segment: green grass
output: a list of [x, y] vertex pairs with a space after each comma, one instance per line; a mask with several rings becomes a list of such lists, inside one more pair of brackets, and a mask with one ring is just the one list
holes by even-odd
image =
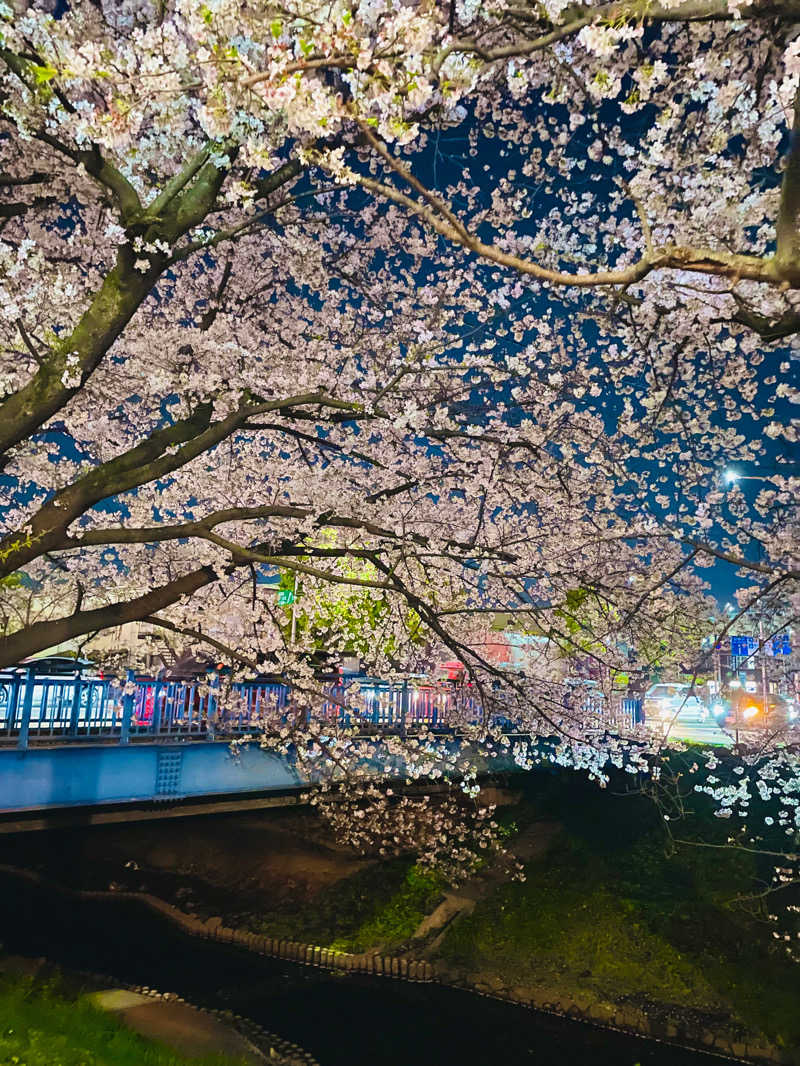
[[441, 896], [443, 883], [439, 876], [412, 866], [407, 871], [403, 880], [372, 914], [363, 916], [359, 924], [346, 934], [337, 936], [330, 946], [343, 951], [362, 952], [374, 946], [389, 950], [408, 940], [423, 919], [435, 906]]
[[16, 979], [1, 977], [0, 982], [0, 1065], [5, 1066], [241, 1066], [240, 1061], [224, 1057], [185, 1058], [159, 1044], [146, 1040], [118, 1023], [109, 1014], [67, 994], [55, 984], [37, 984], [28, 978]]
[[[493, 974], [510, 984], [539, 984], [562, 991], [606, 999], [629, 997], [708, 1010], [729, 1009], [745, 1023], [787, 1046], [800, 1048], [800, 969], [772, 948], [770, 926], [754, 911], [732, 903], [734, 896], [752, 891], [760, 871], [755, 856], [739, 851], [683, 845], [676, 854], [667, 854], [666, 839], [653, 807], [641, 796], [616, 796], [572, 780], [551, 780], [527, 806], [562, 821], [564, 828], [547, 855], [526, 867], [527, 882], [503, 886], [447, 932], [441, 951], [443, 958], [473, 973]], [[715, 819], [707, 826], [696, 811], [691, 834], [712, 841], [727, 830]]]
[[263, 912], [257, 928], [272, 937], [284, 937], [345, 951], [359, 952], [374, 948], [388, 950], [407, 940], [424, 917], [436, 904], [442, 893], [442, 880], [435, 875], [419, 870], [407, 859], [396, 859], [372, 865], [334, 884], [300, 907]]
[[473, 915], [454, 925], [445, 938], [441, 953], [448, 961], [508, 978], [512, 974], [514, 984], [546, 982], [562, 990], [580, 989], [606, 999], [646, 993], [649, 997], [684, 1006], [704, 1006], [712, 1010], [720, 1000], [701, 972], [670, 943], [652, 930], [631, 901], [618, 896], [601, 862], [566, 838], [555, 844], [548, 857], [526, 867], [526, 883], [505, 885], [477, 907]]

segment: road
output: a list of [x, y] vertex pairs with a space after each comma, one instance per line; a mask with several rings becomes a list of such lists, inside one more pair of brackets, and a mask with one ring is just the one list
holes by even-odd
[[646, 723], [653, 732], [662, 735], [667, 732], [670, 740], [686, 740], [695, 743], [729, 746], [733, 745], [733, 736], [719, 727], [716, 721], [710, 716], [703, 719], [695, 713], [683, 712], [674, 719], [662, 722], [652, 719]]

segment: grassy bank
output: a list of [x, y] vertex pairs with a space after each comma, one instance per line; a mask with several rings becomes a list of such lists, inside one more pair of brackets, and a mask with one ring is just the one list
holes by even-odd
[[217, 1056], [187, 1059], [161, 1045], [144, 1039], [118, 1023], [108, 1014], [69, 994], [66, 989], [53, 983], [39, 984], [30, 979], [1, 976], [0, 981], [0, 1065], [5, 1066], [242, 1066], [237, 1060]]
[[[766, 873], [759, 858], [746, 852], [699, 846], [669, 845], [659, 813], [645, 796], [615, 794], [614, 785], [604, 792], [578, 774], [528, 774], [522, 804], [501, 812], [512, 836], [540, 818], [562, 826], [546, 854], [526, 865], [526, 882], [502, 884], [469, 915], [454, 922], [446, 932], [437, 957], [475, 980], [492, 976], [507, 986], [539, 986], [576, 1002], [623, 1000], [648, 1008], [656, 1004], [737, 1019], [781, 1045], [800, 1049], [800, 970], [775, 949], [765, 905], [735, 900], [758, 890]], [[373, 949], [388, 952], [405, 946], [414, 930], [440, 900], [444, 886], [435, 876], [419, 872], [410, 860], [396, 859], [372, 864], [305, 900], [260, 912], [257, 927], [266, 934], [356, 952]], [[713, 844], [724, 842], [730, 827], [704, 810], [702, 796], [675, 833]]]
[[[758, 881], [757, 859], [745, 852], [685, 845], [672, 854], [653, 808], [644, 797], [612, 795], [572, 779], [530, 796], [525, 807], [528, 818], [542, 812], [559, 817], [564, 827], [546, 856], [527, 866], [525, 883], [505, 884], [447, 932], [440, 957], [472, 974], [494, 975], [509, 984], [541, 984], [569, 995], [670, 1004], [715, 1013], [730, 1013], [782, 1045], [800, 1048], [800, 971], [771, 947], [770, 928], [755, 906], [735, 902], [735, 897], [753, 892]], [[719, 825], [710, 825], [708, 835], [713, 840]]]
[[372, 948], [390, 950], [408, 939], [427, 913], [433, 909], [441, 896], [443, 882], [438, 876], [418, 869], [411, 860], [400, 859], [376, 863], [340, 881], [299, 906], [288, 906], [260, 913], [257, 928], [272, 937], [285, 937], [344, 951], [359, 952]]

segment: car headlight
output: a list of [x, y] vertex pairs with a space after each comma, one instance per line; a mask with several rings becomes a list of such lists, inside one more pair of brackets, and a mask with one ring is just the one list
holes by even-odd
[[714, 703], [711, 708], [711, 713], [716, 717], [722, 716], [725, 712], [726, 709], [724, 705], [720, 703]]
[[744, 718], [750, 719], [756, 716], [759, 712], [759, 707], [751, 705], [744, 709], [743, 714]]

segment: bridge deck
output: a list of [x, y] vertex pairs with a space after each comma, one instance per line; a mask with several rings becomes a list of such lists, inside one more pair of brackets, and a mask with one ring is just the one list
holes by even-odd
[[[260, 750], [258, 743], [246, 746], [234, 757], [229, 740], [262, 732], [265, 721], [278, 726], [283, 718], [300, 712], [287, 685], [261, 681], [236, 683], [221, 691], [218, 680], [167, 682], [130, 675], [124, 682], [98, 678], [39, 676], [31, 668], [0, 674], [0, 815], [65, 808], [191, 801], [207, 797], [275, 795], [305, 790], [310, 783], [297, 770], [291, 757]], [[396, 684], [361, 681], [329, 686], [315, 716], [355, 726], [370, 735], [428, 727], [450, 731], [482, 720], [483, 710], [472, 689], [442, 685]], [[630, 725], [636, 709], [630, 700], [616, 703], [613, 714], [604, 701], [588, 699], [584, 708], [597, 716], [598, 729]], [[494, 717], [502, 725], [513, 730], [515, 723]]]

